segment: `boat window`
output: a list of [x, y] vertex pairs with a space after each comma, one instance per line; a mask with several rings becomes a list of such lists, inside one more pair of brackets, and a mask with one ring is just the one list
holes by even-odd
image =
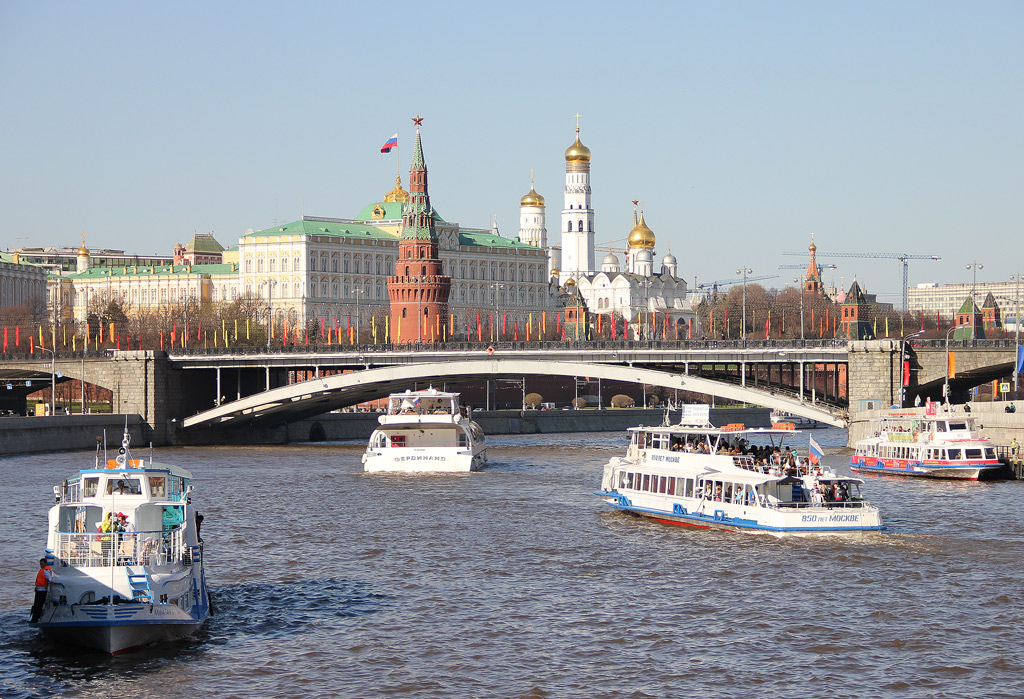
[[83, 492], [83, 497], [95, 497], [97, 493], [99, 478], [97, 477], [89, 477], [84, 479]]
[[668, 493], [667, 484], [667, 478], [663, 476], [659, 480], [659, 487], [658, 492], [662, 494]]
[[107, 478], [106, 494], [135, 495], [141, 494], [141, 485], [139, 479]]
[[676, 493], [676, 477], [669, 477], [667, 485], [666, 493], [672, 495]]
[[185, 477], [177, 476], [172, 476], [170, 479], [170, 486], [169, 499], [174, 500], [181, 500], [184, 496], [186, 481]]
[[991, 459], [995, 459], [996, 457], [994, 448], [986, 448], [985, 451], [985, 458]]
[[406, 435], [391, 435], [391, 447], [406, 447]]
[[964, 450], [966, 460], [967, 459], [982, 459], [983, 450], [980, 448], [970, 448]]
[[961, 449], [949, 449], [948, 451], [949, 457], [948, 455], [949, 460], [959, 460], [961, 457]]
[[162, 526], [164, 530], [173, 529], [183, 522], [184, 518], [181, 506], [162, 506]]
[[642, 476], [643, 478], [641, 490], [648, 491], [650, 488], [650, 476], [646, 474]]
[[151, 497], [158, 498], [162, 498], [166, 497], [166, 478], [162, 476], [151, 476], [148, 478], [149, 482], [149, 486]]
[[966, 422], [950, 422], [949, 427], [950, 431], [957, 430], [966, 430], [967, 426]]

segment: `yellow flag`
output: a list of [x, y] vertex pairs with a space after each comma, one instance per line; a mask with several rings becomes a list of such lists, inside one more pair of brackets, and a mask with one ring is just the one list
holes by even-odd
[[247, 317], [246, 322], [246, 339], [249, 340], [250, 338], [250, 331], [249, 320]]
[[889, 320], [888, 316], [886, 316], [885, 321], [885, 335], [888, 339], [889, 335]]
[[76, 340], [77, 336], [75, 335], [73, 335], [73, 341], [72, 343], [73, 347], [72, 346], [73, 351], [76, 351]]
[[372, 335], [374, 344], [378, 343], [377, 342], [377, 333], [375, 321], [375, 316], [371, 316], [371, 323]]
[[948, 368], [947, 366], [948, 377], [951, 379], [955, 378], [956, 374], [956, 369], [955, 352], [949, 352], [948, 357]]

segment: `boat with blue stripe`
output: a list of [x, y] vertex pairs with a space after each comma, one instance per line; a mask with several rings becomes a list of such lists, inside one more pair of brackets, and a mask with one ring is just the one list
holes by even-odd
[[953, 406], [929, 402], [924, 409], [895, 410], [872, 421], [870, 437], [856, 441], [855, 451], [850, 460], [851, 469], [858, 472], [946, 479], [975, 480], [998, 477], [1002, 467], [993, 444], [975, 430], [976, 418], [968, 413], [959, 411]]
[[680, 424], [630, 428], [630, 443], [625, 457], [614, 457], [604, 468], [601, 490], [596, 493], [611, 507], [668, 524], [781, 536], [860, 533], [884, 530], [878, 509], [862, 498], [860, 478], [837, 474], [821, 462], [812, 449], [803, 457], [784, 442], [799, 433], [788, 425], [769, 428], [747, 428], [740, 423], [718, 427], [710, 425], [708, 405], [684, 406]]
[[94, 467], [84, 469], [54, 488], [55, 505], [50, 509], [45, 559], [53, 572], [37, 627], [52, 641], [118, 654], [149, 644], [185, 637], [197, 631], [211, 612], [203, 561], [203, 543], [198, 533], [202, 519], [192, 504], [192, 474], [177, 466], [132, 458], [127, 430], [116, 458], [107, 459], [98, 446]]

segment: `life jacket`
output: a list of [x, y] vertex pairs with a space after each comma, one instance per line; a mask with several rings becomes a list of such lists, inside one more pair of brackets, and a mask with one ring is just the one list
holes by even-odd
[[35, 585], [38, 588], [44, 588], [48, 587], [49, 582], [46, 577], [45, 572], [50, 571], [52, 576], [52, 569], [48, 566], [47, 566], [40, 569], [37, 574]]

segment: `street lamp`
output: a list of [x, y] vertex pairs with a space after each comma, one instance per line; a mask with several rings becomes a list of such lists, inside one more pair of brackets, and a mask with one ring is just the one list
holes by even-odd
[[52, 417], [55, 413], [55, 354], [54, 350], [48, 349], [40, 346], [36, 346], [35, 349], [51, 353], [51, 397], [50, 414]]
[[266, 336], [266, 346], [269, 352], [271, 336], [272, 300], [272, 290], [277, 283], [277, 279], [268, 279], [259, 283], [258, 290], [265, 286], [267, 287], [267, 313]]
[[356, 315], [355, 338], [357, 347], [360, 343], [359, 333], [360, 331], [360, 296], [366, 291], [362, 288], [357, 288], [353, 287], [352, 291], [356, 299]]
[[1019, 375], [1018, 366], [1020, 315], [1020, 290], [1021, 274], [1019, 273], [1010, 276], [1010, 280], [1015, 282], [1015, 345], [1014, 368], [1013, 374], [1014, 382], [1014, 400], [1017, 396]]
[[492, 341], [500, 340], [498, 333], [498, 323], [497, 319], [498, 315], [498, 290], [504, 288], [505, 284], [493, 284], [491, 285], [493, 297], [494, 313], [492, 321]]
[[742, 301], [742, 319], [741, 338], [745, 347], [746, 337], [746, 293], [747, 275], [752, 274], [753, 270], [744, 266], [743, 268], [736, 270], [736, 274], [743, 274]]
[[958, 328], [967, 326], [955, 325], [946, 332], [945, 346], [946, 362], [943, 395], [948, 411], [949, 401], [949, 347], [950, 335]]
[[800, 292], [800, 303], [801, 337], [802, 343], [805, 339], [804, 334], [804, 290], [802, 281], [799, 277], [793, 280], [799, 286]]
[[[909, 371], [905, 371], [906, 361], [906, 344], [908, 339], [918, 336], [924, 333], [924, 329], [904, 336], [901, 341], [901, 355], [900, 366], [901, 376], [900, 399], [900, 408], [905, 407], [906, 395], [906, 386], [909, 381]], [[948, 358], [947, 360], [947, 373], [948, 371]]]
[[984, 268], [984, 264], [974, 261], [965, 266], [967, 270], [973, 270], [973, 277], [971, 298], [972, 304], [972, 327], [974, 324], [974, 314], [976, 310], [975, 306], [976, 302], [975, 298], [976, 290], [976, 283], [977, 271]]

